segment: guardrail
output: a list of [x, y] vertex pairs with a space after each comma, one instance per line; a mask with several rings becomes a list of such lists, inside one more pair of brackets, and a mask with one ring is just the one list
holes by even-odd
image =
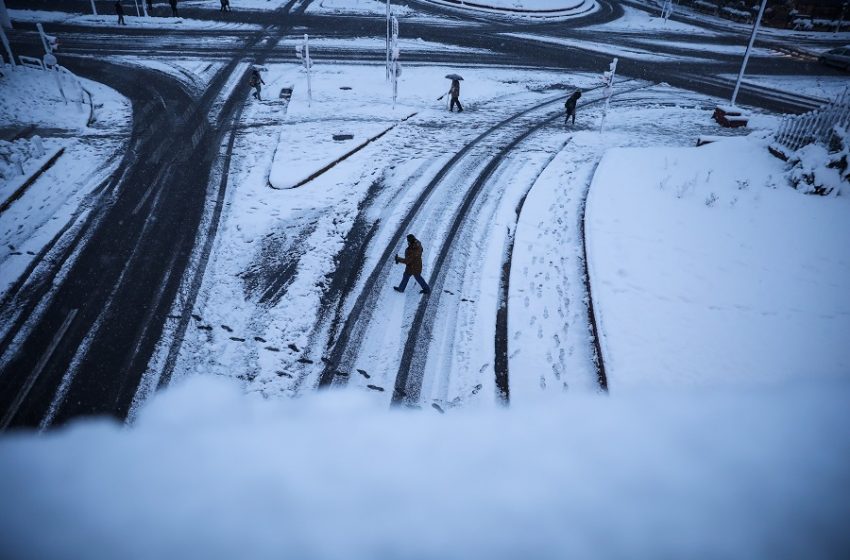
[[814, 143], [829, 144], [836, 126], [845, 127], [850, 126], [850, 87], [848, 87], [833, 101], [809, 112], [794, 116], [785, 116], [782, 121], [774, 136], [774, 143], [791, 151], [795, 151], [806, 145]]

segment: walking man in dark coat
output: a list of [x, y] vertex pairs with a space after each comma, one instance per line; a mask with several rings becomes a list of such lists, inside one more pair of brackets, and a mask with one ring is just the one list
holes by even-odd
[[259, 101], [261, 101], [261, 84], [264, 85], [265, 84], [261, 77], [258, 69], [254, 68], [251, 75], [249, 84], [256, 90], [251, 95]]
[[427, 283], [421, 276], [422, 270], [422, 256], [423, 248], [420, 242], [411, 234], [407, 234], [408, 245], [405, 251], [405, 257], [402, 258], [397, 255], [395, 257], [396, 264], [405, 264], [405, 270], [400, 285], [393, 288], [397, 291], [403, 293], [411, 276], [413, 276], [422, 288], [420, 293], [429, 294], [431, 290]]
[[458, 108], [458, 112], [462, 112], [463, 110], [462, 106], [459, 101], [460, 84], [458, 79], [453, 79], [449, 92], [451, 98], [450, 107], [450, 112], [453, 112], [454, 107], [456, 104]]
[[124, 18], [125, 13], [122, 5], [120, 0], [115, 1], [115, 11], [118, 18], [118, 25], [126, 25]]
[[177, 6], [177, 0], [169, 0], [169, 3], [171, 7], [172, 13], [172, 17], [179, 17]]
[[578, 100], [581, 96], [581, 90], [577, 90], [565, 101], [565, 127], [568, 123], [571, 116], [572, 118], [572, 124], [575, 124], [576, 109], [576, 105]]

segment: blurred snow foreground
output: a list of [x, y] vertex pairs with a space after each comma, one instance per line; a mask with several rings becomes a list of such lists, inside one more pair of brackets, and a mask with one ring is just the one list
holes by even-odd
[[555, 394], [511, 409], [457, 409], [445, 414], [376, 409], [352, 392], [326, 392], [295, 400], [265, 400], [219, 378], [196, 376], [153, 397], [130, 429], [106, 419], [88, 419], [36, 438], [28, 434], [8, 434], [0, 442], [0, 558], [459, 558], [845, 558], [850, 546], [846, 524], [850, 510], [849, 382], [840, 379], [816, 385], [788, 383], [758, 388], [613, 393], [609, 396]]

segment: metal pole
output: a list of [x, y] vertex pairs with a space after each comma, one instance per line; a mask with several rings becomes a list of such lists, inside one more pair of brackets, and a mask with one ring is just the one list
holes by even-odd
[[5, 0], [0, 0], [0, 27], [4, 27], [8, 29], [12, 29], [12, 25], [7, 9], [5, 5]]
[[395, 109], [397, 97], [398, 59], [399, 55], [398, 40], [398, 20], [393, 16], [392, 21], [392, 66], [391, 72], [392, 76], [393, 102], [393, 109]]
[[312, 98], [311, 79], [311, 62], [309, 52], [308, 36], [306, 33], [304, 36], [305, 64], [307, 71], [308, 98], [308, 107], [311, 107]]
[[835, 28], [834, 33], [838, 33], [844, 21], [845, 14], [847, 7], [847, 2], [842, 3], [842, 8], [839, 20], [838, 21]]
[[389, 80], [390, 76], [390, 0], [386, 0], [386, 79]]
[[37, 23], [36, 25], [46, 54], [52, 54], [52, 50], [46, 37], [46, 33], [44, 32], [43, 27], [41, 23]]
[[750, 39], [742, 63], [731, 100], [731, 105], [735, 106], [736, 101], [740, 86], [756, 35], [766, 6], [767, 0], [762, 0], [756, 21], [755, 21]]
[[11, 66], [14, 71], [16, 65], [12, 51], [7, 37], [5, 31], [1, 25], [0, 27], [0, 39], [2, 42], [10, 61]]
[[141, 17], [141, 12], [139, 8], [138, 0], [134, 0], [135, 5], [137, 13], [137, 17]]
[[98, 15], [97, 12], [95, 2], [95, 0], [91, 0], [91, 4], [92, 10], [93, 15]]

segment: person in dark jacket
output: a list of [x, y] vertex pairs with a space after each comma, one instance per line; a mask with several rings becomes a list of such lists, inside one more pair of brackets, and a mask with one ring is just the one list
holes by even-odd
[[451, 98], [450, 105], [450, 112], [453, 112], [454, 107], [456, 104], [458, 108], [458, 112], [462, 112], [463, 108], [459, 101], [460, 84], [458, 79], [453, 79], [449, 92]]
[[405, 268], [400, 286], [394, 286], [394, 290], [403, 293], [411, 276], [413, 276], [422, 288], [420, 293], [429, 294], [431, 290], [427, 283], [421, 276], [422, 270], [422, 256], [423, 248], [420, 242], [411, 234], [407, 234], [408, 245], [406, 249], [404, 259], [396, 255], [395, 259], [396, 264], [405, 264]]
[[579, 90], [574, 91], [565, 102], [565, 126], [567, 125], [571, 116], [572, 118], [572, 124], [575, 124], [576, 109], [576, 105], [578, 100], [581, 96], [581, 91]]
[[118, 25], [126, 25], [124, 18], [125, 13], [122, 5], [120, 0], [115, 1], [115, 11], [118, 18]]
[[261, 84], [264, 85], [265, 84], [261, 77], [258, 69], [254, 68], [251, 75], [250, 80], [250, 84], [255, 90], [252, 96], [259, 101], [261, 101]]
[[147, 11], [149, 16], [153, 16], [153, 0], [146, 0], [147, 7]]
[[169, 0], [169, 3], [171, 7], [172, 13], [172, 17], [179, 17], [177, 6], [177, 0]]
[[229, 0], [220, 0], [221, 8], [220, 12], [221, 11], [223, 12], [230, 11], [230, 4]]

